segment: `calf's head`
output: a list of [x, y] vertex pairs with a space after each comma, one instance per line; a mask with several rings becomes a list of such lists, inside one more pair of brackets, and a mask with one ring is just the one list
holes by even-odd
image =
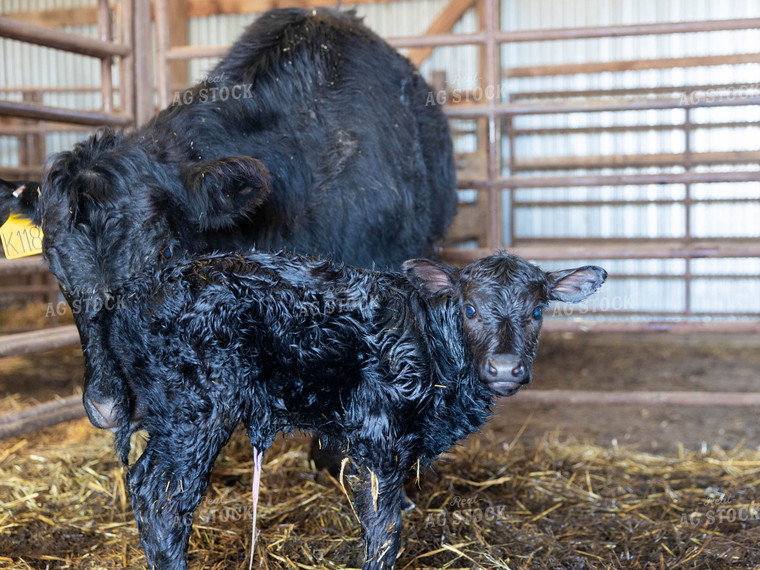
[[[183, 161], [183, 155], [171, 146], [136, 135], [128, 138], [105, 129], [67, 152], [53, 156], [49, 162], [41, 185], [35, 183], [17, 184], [0, 181], [0, 213], [18, 213], [43, 226], [43, 254], [72, 309], [84, 350], [88, 356], [101, 349], [88, 335], [88, 322], [97, 312], [120, 301], [111, 297], [111, 291], [121, 286], [134, 274], [185, 252], [205, 250], [207, 232], [228, 228], [250, 215], [266, 198], [270, 190], [269, 174], [261, 162], [249, 157], [232, 157], [188, 163]], [[114, 405], [124, 398], [124, 387], [89, 366], [86, 372], [84, 402], [91, 421], [98, 427], [115, 427]]]
[[497, 254], [479, 260], [461, 269], [425, 260], [411, 260], [404, 263], [403, 269], [411, 283], [427, 298], [448, 297], [457, 305], [462, 316], [465, 341], [471, 353], [479, 377], [496, 395], [509, 396], [531, 381], [533, 361], [543, 320], [543, 311], [552, 300], [576, 303], [586, 298], [599, 288], [607, 277], [606, 271], [600, 267], [588, 266], [548, 273], [515, 255]]

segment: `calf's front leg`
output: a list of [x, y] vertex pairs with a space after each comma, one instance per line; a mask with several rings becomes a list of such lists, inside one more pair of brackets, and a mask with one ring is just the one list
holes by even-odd
[[193, 515], [206, 488], [215, 459], [231, 435], [233, 429], [218, 425], [173, 425], [171, 434], [152, 435], [143, 454], [128, 473], [128, 481], [132, 504], [148, 568], [159, 570], [183, 570], [187, 568], [186, 555]]

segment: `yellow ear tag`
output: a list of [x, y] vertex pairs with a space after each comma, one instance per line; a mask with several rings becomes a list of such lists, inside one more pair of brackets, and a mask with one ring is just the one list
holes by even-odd
[[41, 228], [33, 223], [28, 219], [13, 213], [0, 228], [0, 237], [5, 255], [7, 259], [13, 259], [42, 253], [42, 242], [43, 234]]

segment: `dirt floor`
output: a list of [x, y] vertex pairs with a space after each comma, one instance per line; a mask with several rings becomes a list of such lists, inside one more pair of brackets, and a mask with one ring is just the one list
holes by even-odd
[[[760, 390], [760, 338], [752, 335], [592, 334], [565, 334], [542, 334], [534, 370], [533, 388], [545, 390], [554, 389], [656, 391], [710, 391], [755, 392]], [[643, 451], [673, 453], [682, 445], [688, 450], [699, 450], [717, 445], [727, 450], [741, 445], [749, 449], [760, 449], [760, 425], [757, 408], [695, 407], [587, 406], [525, 405], [507, 399], [502, 401], [498, 416], [490, 425], [498, 437], [508, 439], [527, 421], [524, 438], [541, 438], [547, 431], [568, 435], [603, 446], [626, 445]]]

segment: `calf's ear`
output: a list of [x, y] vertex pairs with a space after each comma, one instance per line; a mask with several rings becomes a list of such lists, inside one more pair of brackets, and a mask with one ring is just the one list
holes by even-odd
[[230, 227], [253, 212], [264, 202], [271, 190], [270, 181], [271, 175], [262, 162], [254, 158], [242, 156], [233, 156], [219, 159], [209, 160], [181, 166], [181, 176], [188, 194], [186, 203], [192, 216], [198, 223], [201, 230]]
[[607, 278], [607, 272], [599, 266], [585, 266], [577, 268], [548, 273], [551, 284], [551, 290], [550, 299], [555, 300], [576, 303], [582, 301], [596, 291]]
[[454, 278], [456, 270], [452, 267], [441, 264], [425, 259], [412, 259], [404, 262], [401, 267], [408, 281], [420, 292], [427, 297], [433, 297], [445, 295], [450, 295], [454, 290]]
[[24, 181], [12, 182], [0, 179], [0, 224], [4, 223], [11, 214], [18, 214], [29, 219], [36, 224], [40, 224], [40, 215], [38, 206], [38, 202], [40, 190], [40, 183], [32, 181]]

